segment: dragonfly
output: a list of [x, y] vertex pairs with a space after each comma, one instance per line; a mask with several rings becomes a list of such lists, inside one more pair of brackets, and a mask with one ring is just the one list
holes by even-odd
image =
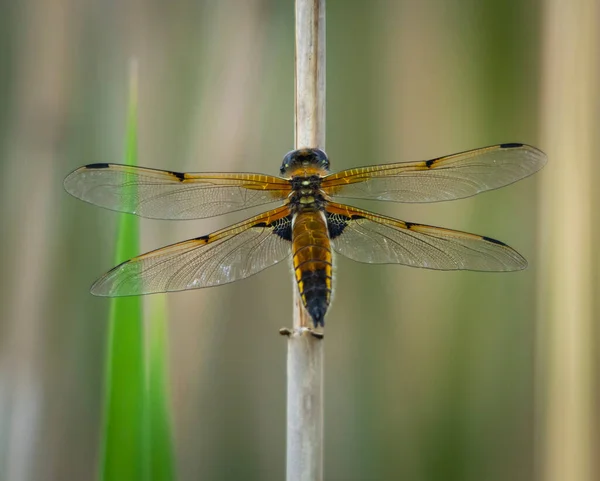
[[331, 301], [333, 286], [333, 252], [359, 262], [374, 264], [397, 264], [437, 270], [515, 271], [527, 267], [526, 259], [506, 244], [486, 236], [400, 220], [336, 202], [336, 197], [412, 203], [447, 201], [464, 198], [511, 184], [536, 172], [547, 162], [546, 155], [537, 148], [522, 143], [504, 143], [423, 161], [393, 163], [353, 168], [330, 174], [329, 156], [320, 148], [302, 148], [286, 153], [278, 176], [255, 173], [187, 173], [108, 163], [97, 163], [80, 167], [67, 176], [64, 182], [67, 192], [84, 201], [109, 209], [148, 218], [181, 220], [207, 218], [275, 202], [281, 203], [277, 207], [215, 232], [154, 250], [123, 262], [106, 273], [93, 284], [90, 293], [100, 296], [127, 296], [177, 291], [222, 285], [246, 278], [291, 257], [296, 284], [304, 306], [316, 327], [322, 326]]

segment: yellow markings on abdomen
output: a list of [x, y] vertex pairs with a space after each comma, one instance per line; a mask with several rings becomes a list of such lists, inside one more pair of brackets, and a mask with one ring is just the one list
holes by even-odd
[[323, 323], [323, 318], [331, 300], [332, 282], [332, 259], [331, 248], [326, 220], [322, 212], [310, 210], [296, 214], [293, 224], [292, 235], [293, 263], [296, 280], [303, 303], [313, 320], [316, 326]]

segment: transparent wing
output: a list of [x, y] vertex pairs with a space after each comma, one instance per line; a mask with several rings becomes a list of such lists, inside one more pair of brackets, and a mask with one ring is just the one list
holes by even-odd
[[431, 226], [409, 223], [340, 204], [331, 203], [327, 207], [328, 222], [333, 249], [338, 253], [356, 261], [375, 264], [394, 263], [417, 267], [440, 270], [509, 271], [521, 270], [527, 266], [527, 261], [517, 252], [502, 242], [483, 236]]
[[523, 144], [501, 144], [425, 161], [385, 164], [347, 170], [325, 177], [322, 184], [323, 190], [333, 196], [403, 202], [431, 202], [452, 200], [471, 196], [478, 193], [502, 187], [517, 181], [534, 173], [543, 167], [547, 160], [546, 155], [534, 147]]
[[124, 296], [184, 290], [214, 286], [228, 283], [251, 276], [281, 261], [291, 254], [291, 217], [286, 206], [252, 218], [212, 234], [172, 245], [138, 256], [117, 266], [100, 278], [91, 288], [92, 294], [102, 296]]
[[79, 168], [67, 176], [64, 182], [65, 189], [72, 195], [87, 202], [112, 210], [131, 213], [144, 217], [159, 219], [187, 219], [206, 218], [286, 199], [290, 191], [290, 183], [284, 179], [268, 175], [245, 173], [181, 173], [115, 164], [91, 164]]

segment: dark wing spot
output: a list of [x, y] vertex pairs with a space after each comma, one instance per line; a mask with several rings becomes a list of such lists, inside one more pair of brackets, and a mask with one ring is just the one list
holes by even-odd
[[339, 214], [326, 213], [327, 217], [326, 216], [328, 229], [330, 239], [334, 239], [340, 236], [343, 232], [346, 227], [348, 222], [350, 218], [343, 216]]
[[425, 163], [425, 164], [427, 168], [431, 168], [434, 163], [435, 163], [436, 159], [430, 159], [432, 160], [427, 160]]
[[406, 228], [410, 230], [412, 227], [416, 225], [416, 224], [410, 222], [406, 222], [406, 220], [404, 223], [406, 227]]
[[176, 177], [179, 181], [183, 182], [184, 181], [186, 177], [185, 178], [185, 173], [177, 172], [173, 171], [169, 173]]
[[107, 163], [93, 163], [95, 164], [91, 164], [84, 166], [88, 169], [102, 169], [109, 168], [111, 164]]
[[485, 241], [499, 245], [509, 247], [504, 243], [502, 242], [492, 238], [486, 236], [482, 236], [483, 240], [485, 240]]
[[505, 149], [516, 148], [522, 147], [525, 144], [519, 143], [503, 143], [505, 144], [500, 144], [500, 147]]
[[205, 242], [209, 240], [210, 235], [203, 235], [205, 236], [198, 237], [193, 240], [205, 241]]
[[272, 223], [273, 229], [274, 234], [278, 235], [279, 237], [283, 239], [291, 242], [292, 238], [292, 215], [279, 219]]
[[334, 239], [340, 236], [343, 232], [348, 224], [349, 220], [355, 220], [364, 219], [364, 216], [359, 215], [355, 214], [350, 217], [339, 214], [336, 214], [327, 212], [327, 222], [329, 234], [330, 239]]

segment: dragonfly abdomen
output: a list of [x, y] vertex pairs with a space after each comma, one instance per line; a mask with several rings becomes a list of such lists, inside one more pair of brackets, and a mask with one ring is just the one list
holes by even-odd
[[326, 221], [322, 212], [318, 210], [306, 210], [297, 214], [294, 219], [292, 231], [293, 253], [293, 263], [296, 280], [303, 303], [311, 317], [315, 326], [324, 325], [324, 317], [330, 303], [332, 287], [332, 259], [331, 248]]

